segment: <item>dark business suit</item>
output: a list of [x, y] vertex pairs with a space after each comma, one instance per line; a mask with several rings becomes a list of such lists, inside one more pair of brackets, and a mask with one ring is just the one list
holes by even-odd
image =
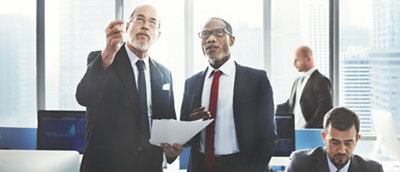
[[[275, 135], [273, 122], [274, 118], [274, 111], [271, 86], [267, 77], [265, 71], [257, 70], [242, 66], [235, 63], [236, 69], [233, 98], [233, 114], [238, 143], [240, 151], [240, 157], [242, 162], [248, 167], [249, 171], [264, 171], [270, 160], [274, 147]], [[187, 120], [192, 111], [202, 106], [201, 101], [206, 70], [199, 73], [186, 80], [184, 95], [181, 111], [181, 120]], [[194, 172], [199, 171], [199, 163], [205, 159], [199, 159], [200, 135], [199, 133], [187, 144], [191, 145], [191, 152], [189, 162], [188, 172]]]
[[[325, 149], [322, 147], [318, 147], [314, 149], [302, 150], [291, 153], [293, 154], [290, 157], [291, 161], [289, 165], [286, 170], [288, 172], [305, 172], [303, 171], [312, 172], [329, 172], [328, 160], [327, 158]], [[382, 165], [375, 161], [362, 158], [362, 157], [353, 154], [351, 159], [349, 169], [348, 167], [348, 172], [382, 172], [383, 170]]]
[[[323, 75], [316, 69], [311, 75], [306, 84], [301, 95], [300, 102], [301, 110], [306, 122], [305, 128], [322, 128], [323, 119], [326, 113], [333, 107], [332, 98], [332, 88], [331, 83], [328, 78]], [[301, 77], [298, 77], [293, 85], [290, 97], [285, 103], [278, 105], [277, 112], [284, 112], [293, 113], [296, 97], [296, 92], [299, 82], [300, 84]]]
[[[117, 53], [113, 62], [106, 71], [103, 70], [101, 62], [101, 52], [97, 51], [91, 52], [88, 57], [88, 64], [87, 71], [77, 87], [76, 97], [79, 104], [86, 106], [87, 112], [87, 131], [84, 155], [80, 171], [162, 171], [163, 152], [161, 148], [153, 146], [148, 150], [144, 154], [151, 157], [153, 169], [140, 169], [142, 164], [138, 164], [143, 156], [143, 152], [137, 149], [140, 147], [140, 102], [132, 67], [124, 45], [123, 45]], [[152, 97], [152, 119], [176, 119], [174, 107], [174, 100], [172, 88], [172, 80], [170, 71], [160, 64], [150, 58], [149, 63]], [[163, 89], [163, 84], [169, 84], [169, 87]]]

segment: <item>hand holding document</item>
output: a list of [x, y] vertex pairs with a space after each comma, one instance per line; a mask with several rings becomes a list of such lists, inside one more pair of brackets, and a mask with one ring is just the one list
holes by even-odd
[[153, 120], [153, 124], [152, 125], [150, 143], [154, 145], [160, 146], [161, 143], [170, 143], [168, 144], [172, 145], [175, 143], [182, 145], [189, 141], [192, 137], [203, 129], [213, 121], [213, 119], [209, 119], [211, 120], [204, 120], [188, 121], [166, 120]]

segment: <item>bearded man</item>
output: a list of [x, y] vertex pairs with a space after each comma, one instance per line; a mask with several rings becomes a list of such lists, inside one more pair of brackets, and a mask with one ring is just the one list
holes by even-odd
[[[171, 164], [183, 150], [181, 145], [172, 145], [166, 144], [162, 147], [154, 146], [149, 143], [152, 119], [176, 119], [171, 74], [169, 70], [149, 56], [149, 49], [160, 36], [160, 19], [154, 7], [149, 5], [144, 5], [136, 8], [132, 13], [124, 29], [122, 28], [123, 20], [112, 21], [105, 30], [106, 36], [106, 47], [101, 51], [94, 51], [89, 54], [88, 59], [87, 71], [77, 87], [76, 96], [78, 103], [86, 107], [87, 113], [85, 148], [80, 171], [88, 172], [133, 171], [141, 171], [162, 172], [163, 151]], [[122, 44], [124, 30], [127, 35], [126, 43]]]

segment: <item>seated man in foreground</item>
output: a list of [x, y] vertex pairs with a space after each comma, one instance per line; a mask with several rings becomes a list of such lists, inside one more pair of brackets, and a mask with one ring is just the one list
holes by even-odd
[[324, 129], [321, 133], [322, 138], [326, 146], [324, 147], [320, 147], [310, 150], [302, 150], [293, 152], [290, 157], [291, 161], [286, 171], [291, 172], [301, 172], [305, 171], [312, 172], [312, 171], [319, 172], [351, 172], [355, 171], [370, 172], [382, 172], [383, 170], [382, 165], [375, 161], [365, 159], [357, 155], [353, 155], [354, 148], [361, 137], [359, 133], [360, 125], [360, 121], [357, 115], [352, 111], [344, 107], [337, 107], [332, 109], [325, 115], [323, 124]]

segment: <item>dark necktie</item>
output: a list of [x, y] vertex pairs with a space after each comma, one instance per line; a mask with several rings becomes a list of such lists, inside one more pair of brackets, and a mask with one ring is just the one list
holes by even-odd
[[206, 137], [205, 156], [205, 162], [208, 168], [212, 168], [215, 162], [214, 149], [214, 144], [215, 128], [216, 118], [217, 104], [218, 96], [219, 78], [221, 74], [221, 71], [214, 71], [213, 74], [213, 79], [211, 87], [210, 97], [209, 106], [209, 111], [211, 114], [211, 118], [215, 120], [212, 123], [206, 127]]
[[149, 143], [148, 141], [150, 138], [149, 123], [147, 105], [147, 101], [146, 84], [144, 71], [145, 65], [143, 61], [144, 60], [138, 60], [136, 63], [139, 72], [138, 75], [138, 88], [140, 103], [140, 117], [141, 121], [140, 125], [141, 129], [141, 145], [144, 149], [145, 148], [149, 147]]

